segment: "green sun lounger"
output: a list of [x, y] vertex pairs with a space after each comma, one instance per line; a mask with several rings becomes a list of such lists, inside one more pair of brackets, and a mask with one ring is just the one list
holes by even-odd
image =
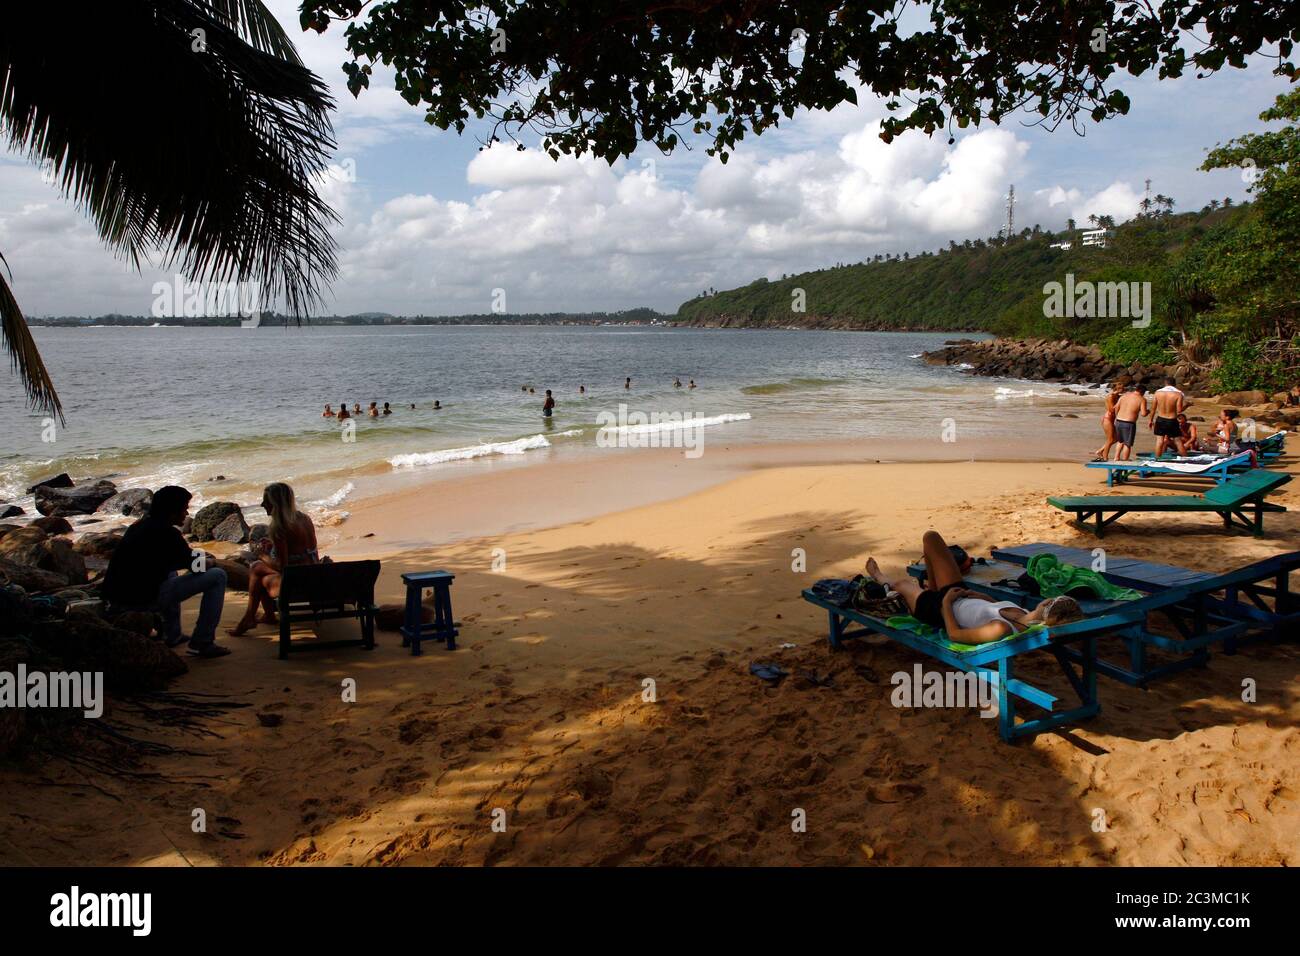
[[1200, 495], [1141, 496], [1117, 495], [1068, 497], [1054, 496], [1048, 498], [1048, 504], [1074, 515], [1075, 524], [1083, 530], [1091, 530], [1099, 537], [1104, 536], [1105, 528], [1129, 512], [1212, 513], [1222, 516], [1224, 528], [1241, 527], [1259, 536], [1263, 534], [1263, 516], [1265, 512], [1284, 512], [1286, 507], [1266, 502], [1264, 497], [1292, 479], [1288, 474], [1257, 469], [1232, 478]]
[[[943, 631], [905, 627], [852, 608], [840, 607], [807, 588], [801, 593], [805, 600], [829, 612], [829, 641], [832, 649], [839, 649], [845, 640], [873, 633], [880, 634], [958, 670], [977, 674], [993, 683], [997, 693], [999, 732], [1004, 741], [1031, 736], [1091, 717], [1099, 712], [1096, 685], [1097, 640], [1101, 636], [1142, 626], [1148, 605], [1161, 605], [1169, 600], [1162, 595], [1114, 607], [1096, 616], [1049, 629], [1041, 626], [996, 642], [975, 646], [952, 643]], [[1058, 710], [1059, 698], [1015, 675], [1014, 659], [1039, 650], [1053, 655], [1078, 699], [1078, 705]], [[1047, 712], [1044, 716], [1017, 721], [1015, 697]], [[1006, 594], [971, 581], [971, 587], [1001, 598]], [[850, 622], [860, 625], [855, 629], [847, 629]]]

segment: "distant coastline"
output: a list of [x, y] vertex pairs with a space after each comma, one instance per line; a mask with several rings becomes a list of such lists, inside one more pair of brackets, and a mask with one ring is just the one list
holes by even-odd
[[[617, 312], [501, 314], [496, 313], [443, 316], [398, 316], [385, 313], [367, 313], [304, 317], [302, 323], [316, 326], [399, 326], [498, 325], [533, 326], [546, 325], [590, 326], [609, 325], [634, 325], [647, 326], [672, 324], [672, 317], [647, 308], [636, 308]], [[28, 317], [27, 324], [33, 327], [78, 328], [93, 327], [239, 327], [244, 323], [240, 316], [166, 317], [108, 314], [99, 316], [62, 316]], [[261, 316], [259, 327], [279, 327], [297, 321], [293, 316], [268, 312]]]

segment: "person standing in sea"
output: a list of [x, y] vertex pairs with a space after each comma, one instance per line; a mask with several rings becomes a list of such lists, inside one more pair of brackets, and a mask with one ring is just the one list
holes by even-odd
[[550, 389], [545, 390], [545, 400], [543, 406], [543, 416], [548, 419], [552, 417], [553, 410], [556, 404]]

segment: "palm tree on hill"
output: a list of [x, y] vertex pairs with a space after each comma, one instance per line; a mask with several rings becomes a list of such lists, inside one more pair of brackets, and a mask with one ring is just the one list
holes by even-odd
[[[316, 189], [334, 147], [328, 87], [302, 64], [289, 38], [260, 0], [136, 0], [106, 8], [90, 28], [70, 23], [61, 4], [25, 5], [0, 32], [0, 139], [41, 167], [63, 194], [91, 219], [105, 244], [138, 269], [143, 260], [176, 269], [195, 282], [253, 282], [259, 285], [261, 304], [280, 303], [300, 321], [336, 274], [335, 246], [328, 227], [338, 220]], [[0, 280], [0, 335], [34, 408], [62, 416], [62, 405], [9, 284], [23, 268], [22, 249], [10, 249]]]

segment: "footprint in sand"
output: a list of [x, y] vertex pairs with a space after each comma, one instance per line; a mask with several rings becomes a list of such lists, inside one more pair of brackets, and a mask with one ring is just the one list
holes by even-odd
[[919, 798], [926, 792], [924, 787], [918, 784], [900, 783], [887, 783], [869, 788], [866, 794], [867, 801], [878, 804], [890, 804], [899, 803]]

